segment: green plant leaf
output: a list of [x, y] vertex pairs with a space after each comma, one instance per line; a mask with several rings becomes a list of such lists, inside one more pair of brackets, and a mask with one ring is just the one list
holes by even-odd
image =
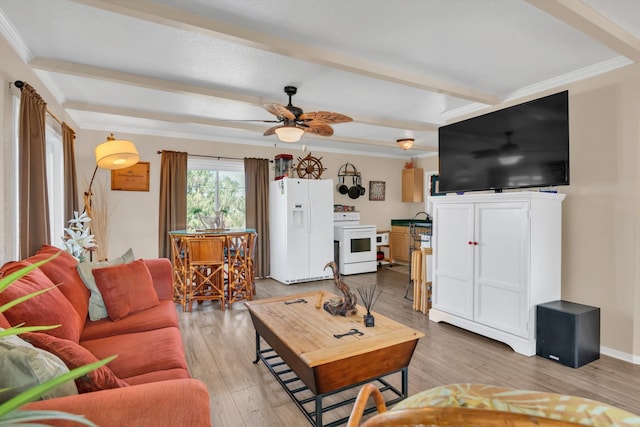
[[[29, 426], [38, 426], [43, 425], [34, 421], [50, 419], [61, 419], [74, 421], [88, 426], [97, 427], [94, 423], [79, 415], [56, 411], [40, 411], [18, 410], [23, 405], [37, 399], [50, 390], [65, 382], [74, 380], [108, 363], [118, 356], [111, 356], [100, 361], [74, 369], [67, 373], [52, 379], [23, 392], [0, 405], [0, 427], [12, 425]], [[46, 259], [20, 269], [0, 279], [0, 293], [14, 282], [44, 264], [60, 255], [61, 251]], [[15, 335], [28, 332], [48, 330], [56, 328], [61, 325], [43, 326], [26, 326], [22, 323], [0, 331], [0, 338], [11, 335]], [[0, 306], [0, 313], [5, 311], [16, 305], [28, 300], [52, 289], [52, 288], [37, 291]]]
[[0, 330], [0, 338], [7, 336], [13, 335], [17, 335], [28, 332], [35, 332], [48, 330], [55, 329], [61, 325], [43, 326], [30, 326], [22, 327], [23, 324], [19, 324], [3, 330]]
[[9, 426], [44, 426], [43, 424], [35, 423], [31, 421], [49, 420], [53, 419], [74, 421], [78, 423], [93, 427], [98, 427], [98, 426], [81, 415], [71, 414], [60, 411], [50, 411], [28, 410], [18, 410], [4, 416], [0, 421], [0, 427]]
[[59, 256], [62, 250], [50, 257], [46, 259], [22, 268], [4, 277], [0, 278], [0, 292], [1, 292], [15, 281], [26, 275], [30, 272], [38, 268], [42, 265]]
[[1, 306], [0, 307], [0, 313], [5, 311], [16, 305], [28, 300], [39, 295], [47, 292], [56, 287], [52, 287], [33, 292], [33, 293], [25, 295], [7, 303]]
[[23, 392], [0, 405], [0, 421], [5, 415], [38, 398], [48, 391], [67, 381], [74, 380], [110, 362], [118, 356], [112, 356], [91, 364], [76, 368], [65, 374], [47, 381], [41, 384]]

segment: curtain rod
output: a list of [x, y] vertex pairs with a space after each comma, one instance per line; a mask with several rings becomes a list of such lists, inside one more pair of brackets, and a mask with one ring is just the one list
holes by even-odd
[[[212, 158], [220, 160], [220, 159], [237, 160], [244, 160], [244, 158], [231, 157], [219, 156], [206, 155], [194, 154], [190, 154], [190, 155], [198, 157]], [[162, 154], [164, 150], [159, 150], [158, 149], [157, 154]], [[270, 160], [268, 161], [271, 163], [274, 161]]]
[[[21, 80], [17, 80], [13, 82], [14, 86], [20, 90], [21, 92], [24, 87], [25, 83]], [[59, 119], [47, 108], [46, 109], [46, 113], [62, 126], [63, 122]]]

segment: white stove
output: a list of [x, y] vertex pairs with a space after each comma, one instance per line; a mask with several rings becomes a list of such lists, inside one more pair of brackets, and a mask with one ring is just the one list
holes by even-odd
[[376, 250], [376, 225], [360, 225], [360, 212], [334, 212], [334, 240], [339, 242], [339, 253], [338, 266], [341, 274], [346, 275], [377, 271]]

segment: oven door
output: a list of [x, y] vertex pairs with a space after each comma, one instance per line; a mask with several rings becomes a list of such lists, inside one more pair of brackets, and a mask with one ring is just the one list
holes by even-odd
[[345, 228], [343, 232], [343, 239], [341, 243], [340, 259], [344, 261], [344, 264], [372, 261], [376, 261], [376, 232], [375, 228]]

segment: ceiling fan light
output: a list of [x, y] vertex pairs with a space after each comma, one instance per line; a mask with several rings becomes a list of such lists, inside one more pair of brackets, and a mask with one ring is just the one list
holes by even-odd
[[406, 150], [411, 149], [414, 143], [414, 139], [412, 138], [402, 138], [404, 139], [399, 139], [396, 141], [397, 143], [402, 149]]
[[98, 167], [112, 170], [125, 168], [137, 164], [140, 158], [137, 150], [135, 146], [131, 141], [123, 140], [116, 140], [113, 133], [109, 136], [108, 136], [106, 141], [96, 147], [95, 151], [96, 161]]
[[293, 126], [283, 126], [276, 129], [275, 131], [280, 141], [285, 142], [298, 142], [301, 138], [304, 132], [304, 130], [300, 128]]

